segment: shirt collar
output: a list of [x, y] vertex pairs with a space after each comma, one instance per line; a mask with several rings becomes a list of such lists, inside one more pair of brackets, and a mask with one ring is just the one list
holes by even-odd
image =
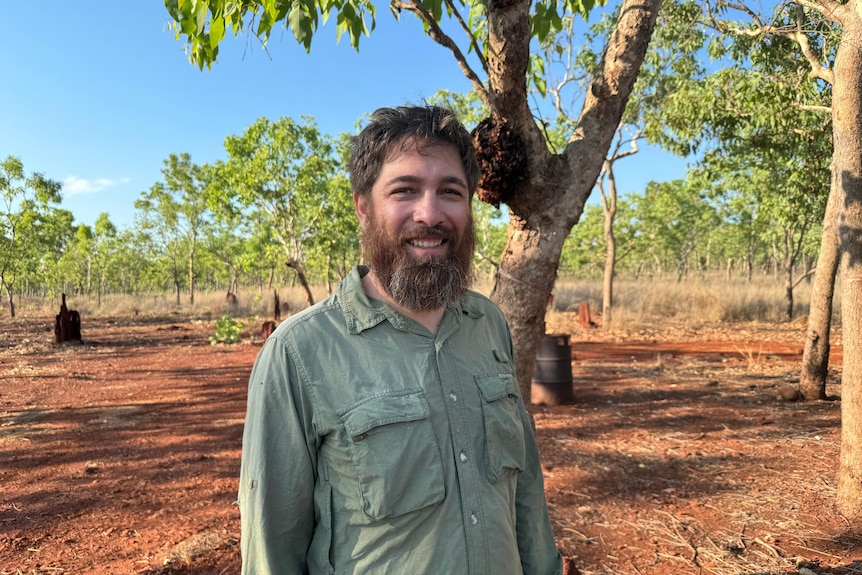
[[[382, 301], [369, 298], [362, 287], [361, 279], [369, 272], [369, 268], [361, 265], [355, 267], [339, 286], [337, 292], [345, 317], [348, 333], [355, 335], [375, 326], [387, 319], [397, 329], [406, 330], [414, 323]], [[473, 295], [469, 292], [447, 310], [446, 314], [454, 313], [456, 319], [465, 316], [475, 319], [484, 315], [474, 301]]]

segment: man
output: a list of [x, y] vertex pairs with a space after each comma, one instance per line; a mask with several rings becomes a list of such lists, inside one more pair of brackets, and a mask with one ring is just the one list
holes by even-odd
[[480, 175], [469, 135], [450, 111], [437, 107], [378, 109], [353, 143], [350, 168], [355, 207], [362, 229], [363, 255], [369, 267], [357, 266], [338, 288], [337, 294], [283, 322], [264, 345], [252, 371], [243, 441], [240, 494], [244, 575], [342, 574], [468, 575], [551, 575], [563, 572], [549, 521], [538, 454], [530, 422], [515, 381], [511, 340], [504, 316], [487, 298], [469, 290], [474, 242], [470, 203]]

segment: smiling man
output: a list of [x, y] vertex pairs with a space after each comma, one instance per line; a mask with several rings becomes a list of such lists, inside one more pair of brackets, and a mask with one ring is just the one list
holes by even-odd
[[243, 447], [239, 498], [242, 526], [243, 574], [549, 575], [562, 573], [561, 558], [553, 542], [535, 437], [515, 379], [511, 341], [506, 320], [490, 300], [470, 290], [474, 239], [470, 205], [479, 174], [469, 134], [448, 109], [430, 106], [379, 109], [353, 142], [350, 169], [356, 213], [361, 224], [364, 265], [354, 269], [332, 297], [286, 320], [267, 340], [251, 373]]

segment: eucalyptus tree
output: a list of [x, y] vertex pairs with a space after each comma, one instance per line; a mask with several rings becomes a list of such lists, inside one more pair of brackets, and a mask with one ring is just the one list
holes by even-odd
[[11, 317], [15, 317], [14, 286], [22, 270], [29, 258], [38, 253], [45, 253], [44, 247], [39, 244], [45, 237], [38, 231], [45, 219], [49, 218], [53, 205], [61, 202], [61, 184], [38, 173], [26, 174], [22, 162], [16, 156], [8, 156], [0, 165], [0, 197], [3, 202], [0, 213], [0, 291], [5, 291]]
[[640, 232], [658, 267], [659, 274], [671, 266], [675, 269], [677, 283], [681, 282], [689, 273], [693, 255], [698, 247], [706, 244], [711, 233], [719, 224], [718, 212], [714, 204], [709, 200], [707, 191], [698, 178], [689, 177], [684, 180], [675, 180], [668, 182], [650, 182], [642, 195], [633, 198], [638, 216]]
[[88, 284], [91, 268], [90, 245], [93, 235], [92, 228], [85, 224], [80, 224], [75, 227], [72, 236], [65, 246], [51, 274], [47, 279], [49, 295], [54, 296], [57, 292], [68, 293], [70, 289], [78, 293], [84, 293]]
[[[155, 184], [136, 201], [135, 205], [143, 214], [148, 226], [159, 228], [159, 235], [166, 239], [169, 235], [172, 239], [166, 242], [173, 251], [182, 245], [185, 250], [185, 260], [187, 267], [187, 285], [190, 303], [194, 305], [195, 279], [195, 260], [199, 236], [209, 222], [210, 215], [207, 209], [204, 193], [207, 183], [207, 169], [192, 162], [189, 153], [183, 153], [179, 155], [171, 154], [165, 161], [162, 169], [163, 181]], [[175, 278], [174, 284], [177, 290], [177, 303], [179, 304], [180, 282]]]
[[114, 239], [112, 253], [112, 261], [116, 263], [113, 269], [117, 288], [121, 293], [137, 295], [143, 292], [151, 286], [151, 279], [155, 274], [157, 256], [147, 233], [135, 227], [119, 229]]
[[97, 218], [94, 224], [91, 246], [92, 250], [92, 259], [95, 264], [96, 279], [97, 305], [101, 307], [102, 295], [108, 291], [112, 272], [122, 265], [114, 256], [117, 249], [117, 239], [118, 231], [116, 227], [111, 221], [107, 212], [103, 212]]
[[222, 216], [214, 219], [213, 223], [207, 230], [203, 243], [203, 250], [210, 259], [218, 263], [219, 268], [228, 272], [227, 282], [227, 293], [237, 293], [241, 279], [252, 267], [258, 256], [248, 247], [252, 236], [245, 230], [246, 226], [239, 217]]
[[135, 222], [136, 227], [145, 237], [145, 242], [154, 248], [156, 257], [154, 268], [173, 288], [175, 295], [175, 302], [178, 307], [181, 303], [181, 295], [184, 284], [184, 275], [187, 251], [184, 245], [184, 237], [182, 231], [176, 224], [178, 216], [173, 204], [162, 183], [156, 183], [134, 203], [136, 211]]
[[[560, 30], [565, 14], [587, 15], [593, 7], [594, 0], [566, 0], [562, 2], [538, 2], [515, 0], [505, 2], [396, 0], [389, 4], [396, 19], [406, 12], [420, 19], [428, 36], [449, 51], [491, 113], [473, 132], [483, 170], [478, 197], [493, 205], [507, 204], [509, 216], [508, 237], [491, 295], [510, 321], [516, 361], [516, 372], [524, 399], [529, 402], [535, 350], [545, 330], [545, 315], [565, 239], [576, 224], [598, 176], [647, 49], [662, 0], [619, 0], [615, 31], [607, 37], [600, 63], [592, 74], [577, 123], [558, 152], [549, 148], [542, 122], [537, 122], [530, 104], [527, 78], [531, 60], [531, 40], [542, 40]], [[279, 3], [260, 0], [166, 0], [167, 10], [175, 22], [177, 37], [185, 35], [190, 59], [199, 66], [210, 65], [218, 56], [218, 47], [227, 29], [239, 34], [248, 25], [264, 42], [278, 22], [284, 22], [307, 51], [321, 19], [335, 17], [338, 36], [347, 32], [354, 47], [374, 28], [375, 6], [368, 0], [341, 0], [334, 2]], [[448, 29], [464, 35], [461, 44]]]
[[[838, 199], [830, 198], [840, 187], [833, 168], [830, 193], [828, 158], [833, 157], [831, 102], [832, 98], [833, 65], [838, 44], [838, 31], [824, 19], [811, 16], [817, 12], [792, 3], [778, 5], [776, 13], [766, 19], [742, 4], [725, 4], [720, 1], [711, 8], [709, 23], [725, 34], [716, 38], [710, 47], [713, 57], [729, 60], [733, 65], [693, 82], [663, 109], [664, 126], [659, 136], [672, 149], [686, 154], [706, 143], [718, 143], [726, 159], [738, 154], [748, 158], [749, 166], [757, 160], [757, 154], [764, 154], [774, 173], [771, 187], [772, 208], [780, 223], [790, 223], [800, 214], [808, 219], [796, 225], [811, 227], [810, 216], [822, 215], [821, 245], [810, 302], [809, 318], [799, 391], [808, 399], [825, 398], [825, 391], [834, 281], [838, 263]], [[784, 257], [786, 309], [792, 309], [792, 288], [797, 282], [790, 276], [794, 259]], [[797, 253], [804, 236], [798, 233], [794, 242], [781, 240], [787, 247], [785, 254]], [[718, 18], [731, 11], [744, 16], [747, 21], [731, 23]], [[757, 203], [768, 194], [757, 193]]]
[[[862, 50], [862, 0], [837, 1], [831, 0], [800, 1], [777, 4], [775, 13], [768, 15], [760, 13], [760, 5], [715, 0], [710, 6], [716, 26], [733, 36], [744, 51], [746, 40], [753, 39], [761, 46], [782, 45], [792, 47], [801, 72], [799, 106], [830, 111], [831, 124], [831, 180], [823, 228], [822, 246], [812, 296], [824, 297], [830, 292], [839, 257], [842, 276], [842, 317], [844, 347], [842, 386], [842, 440], [838, 479], [838, 509], [851, 521], [862, 521], [862, 400], [862, 254], [862, 146]], [[826, 310], [823, 302], [812, 302], [804, 359], [803, 378], [825, 371], [824, 357], [828, 356], [829, 318], [832, 310]], [[803, 387], [803, 395], [810, 388], [817, 388], [816, 380]], [[729, 22], [729, 16], [742, 17], [743, 21]], [[819, 98], [805, 97], [815, 91]]]
[[43, 295], [49, 291], [49, 281], [57, 275], [59, 254], [63, 253], [74, 234], [74, 228], [72, 224], [74, 217], [70, 211], [53, 206], [39, 213], [32, 221], [32, 225], [23, 227], [20, 235], [22, 246], [27, 246], [19, 252], [19, 260], [17, 266], [17, 294]]
[[[696, 2], [669, 0], [664, 2], [641, 70], [616, 131], [615, 141], [609, 149], [596, 183], [604, 216], [604, 246], [605, 250], [602, 297], [603, 326], [611, 326], [617, 242], [614, 233], [618, 192], [614, 170], [617, 163], [638, 153], [640, 142], [646, 140], [645, 125], [661, 108], [666, 97], [674, 92], [680, 82], [703, 71], [697, 53], [703, 47], [706, 37], [701, 27], [691, 25], [699, 19], [700, 7]], [[597, 22], [589, 26], [582, 40], [576, 29], [577, 19], [572, 16], [564, 17], [560, 33], [546, 37], [534, 58], [533, 83], [538, 94], [549, 97], [556, 115], [553, 126], [547, 128], [551, 148], [565, 146], [566, 136], [577, 127], [576, 107], [583, 100], [588, 81], [601, 62], [602, 40], [613, 33], [616, 24], [612, 13], [604, 13]]]
[[283, 250], [286, 266], [292, 269], [305, 292], [308, 305], [313, 305], [314, 299], [306, 273], [307, 257], [306, 252], [318, 234], [325, 233], [327, 226], [335, 225], [329, 217], [345, 201], [341, 196], [350, 195], [342, 180], [336, 178], [341, 173], [333, 140], [320, 132], [311, 117], [298, 122], [286, 116], [273, 121], [266, 118], [259, 118], [241, 134], [228, 136], [224, 143], [229, 159], [215, 163], [213, 181], [207, 191], [210, 205], [216, 213], [236, 216], [256, 210], [268, 220], [273, 236]]

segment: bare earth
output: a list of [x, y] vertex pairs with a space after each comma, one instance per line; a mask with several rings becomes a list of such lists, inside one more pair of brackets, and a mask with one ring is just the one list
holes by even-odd
[[[802, 404], [778, 399], [780, 388], [797, 382], [804, 330], [799, 324], [650, 329], [610, 332], [578, 327], [570, 314], [554, 314], [548, 332], [571, 334], [576, 404], [534, 409], [545, 471], [547, 494], [559, 547], [583, 574], [862, 574], [862, 539], [834, 509], [836, 476], [840, 438], [840, 401]], [[261, 341], [249, 329], [241, 345], [209, 346], [212, 323], [173, 318], [83, 318], [83, 344], [53, 347], [53, 318], [7, 319], [0, 320], [0, 574], [231, 574], [239, 572], [239, 514], [235, 503], [247, 378]], [[840, 332], [833, 341], [834, 378], [827, 392], [840, 396]]]

